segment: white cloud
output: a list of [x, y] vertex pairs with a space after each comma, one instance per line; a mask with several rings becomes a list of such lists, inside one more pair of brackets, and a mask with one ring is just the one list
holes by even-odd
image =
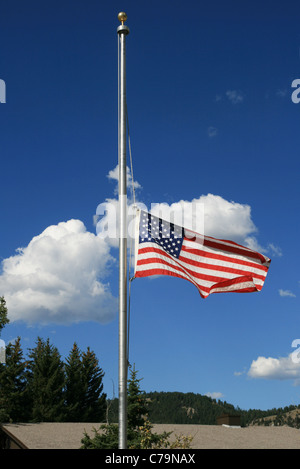
[[[106, 243], [111, 247], [117, 248], [119, 245], [119, 207], [118, 192], [119, 170], [119, 164], [113, 170], [109, 171], [107, 177], [117, 184], [114, 190], [115, 198], [108, 198], [97, 206], [96, 213], [94, 217], [94, 223], [98, 237], [105, 239]], [[129, 231], [130, 236], [134, 235], [132, 227], [133, 227], [132, 221], [136, 213], [133, 204], [134, 200], [133, 195], [133, 190], [141, 189], [142, 187], [139, 182], [133, 179], [128, 165], [126, 169], [127, 175], [127, 186], [129, 195], [127, 198], [127, 214], [130, 228]]]
[[246, 372], [242, 371], [241, 372], [235, 371], [234, 374], [234, 376], [240, 376], [244, 374]]
[[286, 380], [293, 379], [297, 383], [300, 378], [300, 362], [299, 357], [297, 357], [298, 350], [294, 350], [296, 351], [285, 357], [276, 358], [259, 356], [257, 359], [252, 361], [248, 374], [252, 378], [272, 379], [281, 380]]
[[296, 297], [296, 295], [290, 291], [289, 290], [285, 290], [279, 289], [279, 295], [282, 297]]
[[276, 246], [272, 243], [268, 243], [265, 247], [260, 245], [257, 239], [253, 236], [250, 236], [245, 239], [245, 245], [251, 249], [255, 250], [262, 253], [262, 254], [266, 254], [272, 257], [281, 257], [282, 255], [282, 251], [280, 247]]
[[[174, 215], [174, 219], [180, 225], [181, 214], [184, 215], [183, 223], [185, 227], [206, 235], [224, 239], [230, 239], [234, 241], [243, 243], [248, 246], [251, 234], [256, 233], [257, 229], [251, 218], [251, 207], [246, 204], [242, 204], [232, 201], [228, 201], [220, 196], [212, 194], [207, 194], [194, 199], [190, 201], [182, 200], [171, 205], [164, 203], [153, 205], [151, 211], [154, 215], [159, 215], [169, 221], [170, 213]], [[203, 217], [202, 223], [204, 230], [197, 230], [196, 227], [201, 225], [201, 220], [195, 220], [199, 214]], [[251, 238], [252, 245], [253, 243], [255, 238]]]
[[[228, 201], [220, 196], [209, 193], [190, 200], [181, 200], [172, 204], [164, 203], [154, 203], [147, 207], [137, 200], [137, 204], [142, 208], [157, 216], [199, 233], [218, 238], [231, 240], [268, 255], [270, 251], [274, 254], [275, 249], [270, 249], [271, 243], [266, 248], [260, 245], [255, 235], [258, 231], [251, 217], [251, 207], [247, 204], [243, 204], [233, 201]], [[97, 217], [96, 230], [99, 236], [105, 236], [108, 232], [107, 242], [113, 247], [118, 247], [118, 222], [119, 218], [118, 203], [118, 199], [106, 199], [106, 202], [99, 205], [97, 209]], [[132, 215], [135, 213], [132, 205], [132, 199], [128, 199], [128, 203], [130, 223], [129, 235], [131, 236], [133, 232], [132, 227]]]
[[230, 102], [234, 103], [232, 104], [237, 104], [243, 102], [244, 98], [243, 94], [239, 91], [235, 90], [228, 90], [226, 93], [226, 95]]
[[218, 131], [217, 128], [216, 128], [212, 126], [210, 126], [207, 131], [209, 137], [212, 138], [216, 136], [217, 136]]
[[[129, 190], [133, 190], [132, 189], [133, 186], [135, 190], [137, 189], [141, 189], [142, 186], [138, 182], [133, 179], [130, 168], [127, 165], [126, 170], [127, 182], [127, 186]], [[118, 183], [119, 179], [119, 165], [117, 165], [114, 169], [109, 171], [107, 178]], [[115, 195], [119, 194], [118, 193], [118, 186], [117, 184], [114, 191]]]
[[[227, 200], [218, 195], [209, 193], [190, 200], [180, 200], [172, 204], [164, 203], [154, 203], [147, 207], [140, 201], [136, 200], [137, 205], [155, 215], [202, 234], [223, 239], [229, 239], [262, 253], [267, 255], [282, 256], [280, 248], [271, 243], [264, 247], [260, 245], [255, 235], [258, 231], [251, 217], [251, 209], [250, 205]], [[119, 211], [117, 198], [110, 198], [98, 206], [95, 219], [96, 231], [99, 236], [103, 235], [108, 231], [112, 232], [112, 236], [107, 237], [106, 240], [112, 247], [118, 247], [118, 229]], [[133, 235], [133, 224], [132, 222], [135, 211], [133, 207], [133, 200], [131, 195], [127, 200], [130, 227], [128, 233], [130, 237]], [[118, 183], [118, 165], [108, 173], [108, 178]], [[127, 181], [128, 187], [132, 184], [132, 180], [129, 168], [127, 166]], [[139, 182], [134, 181], [134, 187], [139, 190], [142, 187]]]
[[224, 397], [224, 395], [220, 392], [209, 392], [204, 395], [213, 399], [220, 399]]
[[280, 247], [276, 246], [272, 243], [269, 243], [268, 246], [268, 251], [270, 251], [271, 252], [273, 256], [277, 257], [281, 257], [282, 255], [282, 251]]
[[92, 320], [104, 323], [111, 321], [117, 312], [117, 299], [113, 297], [109, 285], [104, 282], [109, 273], [113, 260], [106, 242], [88, 231], [80, 220], [70, 220], [47, 228], [39, 235], [34, 237], [26, 247], [18, 249], [15, 255], [2, 261], [2, 273], [0, 277], [0, 292], [5, 296], [11, 321], [23, 320], [27, 323], [38, 323], [42, 324], [57, 323], [65, 324], [75, 322]]

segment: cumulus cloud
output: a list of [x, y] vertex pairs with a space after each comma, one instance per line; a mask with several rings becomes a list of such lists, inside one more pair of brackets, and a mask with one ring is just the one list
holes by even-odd
[[[137, 189], [141, 189], [142, 187], [139, 182], [134, 180], [131, 173], [130, 169], [127, 165], [126, 169], [127, 183], [128, 189], [132, 189], [133, 186], [135, 190]], [[119, 179], [119, 165], [117, 165], [114, 169], [110, 170], [107, 176], [107, 178], [113, 181], [118, 183]], [[119, 194], [118, 193], [118, 186], [117, 184], [114, 190], [115, 195]]]
[[21, 320], [27, 323], [38, 323], [42, 324], [55, 323], [67, 324], [73, 322], [92, 320], [104, 323], [111, 321], [117, 312], [117, 299], [112, 295], [109, 285], [105, 281], [114, 260], [110, 253], [109, 247], [106, 242], [88, 231], [80, 220], [70, 220], [47, 228], [40, 234], [34, 237], [27, 246], [17, 250], [15, 255], [5, 259], [2, 263], [2, 273], [0, 277], [0, 292], [5, 296], [11, 321]]
[[[114, 190], [115, 198], [108, 198], [97, 206], [96, 213], [94, 217], [94, 223], [98, 237], [105, 239], [106, 243], [111, 247], [117, 248], [119, 245], [119, 205], [118, 192], [119, 170], [119, 165], [118, 165], [108, 173], [107, 178], [116, 183], [116, 186]], [[133, 192], [142, 188], [141, 184], [137, 181], [133, 179], [131, 172], [128, 166], [126, 168], [128, 193], [130, 194], [127, 198], [127, 214], [129, 227], [128, 230], [128, 235], [131, 239], [135, 236], [134, 231], [134, 221], [136, 213], [136, 208], [133, 203], [134, 201]], [[136, 206], [143, 205], [138, 202], [137, 201]]]
[[[150, 212], [154, 215], [199, 233], [218, 238], [231, 240], [244, 245], [250, 248], [265, 254], [281, 255], [281, 250], [272, 243], [269, 243], [266, 247], [260, 245], [256, 236], [258, 230], [252, 219], [250, 205], [224, 199], [221, 196], [209, 193], [190, 200], [180, 200], [172, 204], [164, 203], [152, 203], [150, 206], [146, 206], [137, 199], [136, 204], [142, 209]], [[118, 247], [118, 229], [119, 211], [117, 198], [111, 198], [98, 205], [95, 219], [96, 231], [99, 236], [105, 238], [108, 244], [113, 247]], [[133, 206], [133, 200], [129, 197], [127, 201], [128, 205], [128, 212], [129, 224], [128, 235], [130, 239], [134, 235], [134, 225], [133, 221], [135, 213], [135, 209]], [[118, 166], [109, 173], [108, 177], [113, 180], [118, 181]], [[129, 168], [127, 168], [127, 179], [129, 185], [131, 178]], [[136, 188], [141, 188], [141, 186], [136, 180], [134, 184]]]
[[[251, 217], [251, 207], [247, 204], [243, 204], [233, 201], [228, 201], [220, 196], [209, 193], [190, 200], [180, 200], [172, 204], [164, 203], [153, 203], [147, 207], [138, 200], [137, 205], [153, 214], [174, 222], [187, 228], [197, 231], [198, 227], [200, 233], [219, 238], [229, 238], [238, 242], [245, 242], [248, 247], [258, 246], [254, 233], [258, 231]], [[118, 213], [118, 198], [107, 198], [105, 202], [100, 204], [97, 209], [97, 214], [98, 218], [96, 220], [97, 232], [100, 236], [105, 230], [105, 227], [118, 225], [119, 214]], [[118, 182], [118, 165], [108, 173], [108, 178], [114, 181]], [[129, 216], [134, 212], [132, 205], [133, 200], [129, 196], [128, 201]], [[129, 187], [132, 182], [129, 168], [127, 166], [127, 183]], [[134, 181], [134, 186], [139, 189], [141, 186], [138, 181]], [[118, 235], [118, 229], [116, 229], [112, 237], [117, 239]]]
[[289, 290], [287, 290], [279, 289], [279, 295], [282, 297], [296, 297], [296, 295]]
[[273, 380], [295, 380], [295, 384], [299, 384], [300, 376], [300, 361], [298, 356], [299, 350], [297, 349], [286, 357], [275, 358], [259, 356], [257, 359], [252, 361], [250, 368], [248, 372], [248, 376], [252, 378], [259, 378]]
[[250, 236], [258, 231], [251, 217], [251, 207], [248, 205], [226, 200], [220, 196], [208, 193], [190, 201], [184, 200], [171, 204], [153, 204], [151, 210], [154, 215], [158, 215], [170, 222], [170, 213], [173, 217], [175, 223], [182, 224], [187, 228], [209, 236], [224, 239], [229, 239], [249, 245]]

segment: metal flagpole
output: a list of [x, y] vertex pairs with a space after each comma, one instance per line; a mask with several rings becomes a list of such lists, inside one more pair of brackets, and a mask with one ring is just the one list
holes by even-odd
[[127, 188], [126, 139], [126, 37], [129, 33], [129, 29], [124, 23], [127, 18], [126, 13], [122, 12], [117, 15], [121, 25], [117, 28], [119, 45], [119, 75], [118, 79], [119, 83], [119, 99], [118, 124], [119, 140], [118, 144], [119, 168], [119, 449], [127, 449], [127, 371], [128, 367], [127, 356]]

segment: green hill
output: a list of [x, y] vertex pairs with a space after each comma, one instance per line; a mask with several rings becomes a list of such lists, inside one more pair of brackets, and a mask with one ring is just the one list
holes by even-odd
[[[192, 424], [213, 425], [217, 425], [217, 417], [223, 414], [241, 415], [241, 426], [256, 425], [288, 425], [293, 427], [300, 428], [300, 406], [292, 406], [276, 409], [264, 410], [255, 409], [243, 410], [230, 404], [225, 401], [218, 400], [199, 394], [191, 393], [169, 392], [151, 392], [145, 394], [148, 404], [149, 414], [149, 420], [153, 423], [184, 424]], [[118, 422], [118, 399], [109, 400], [108, 419], [110, 423]]]

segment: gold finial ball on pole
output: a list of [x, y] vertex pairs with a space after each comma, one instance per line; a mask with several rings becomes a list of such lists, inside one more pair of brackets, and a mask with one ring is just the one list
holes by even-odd
[[118, 19], [122, 24], [122, 26], [127, 19], [127, 14], [124, 12], [120, 12], [118, 15]]

